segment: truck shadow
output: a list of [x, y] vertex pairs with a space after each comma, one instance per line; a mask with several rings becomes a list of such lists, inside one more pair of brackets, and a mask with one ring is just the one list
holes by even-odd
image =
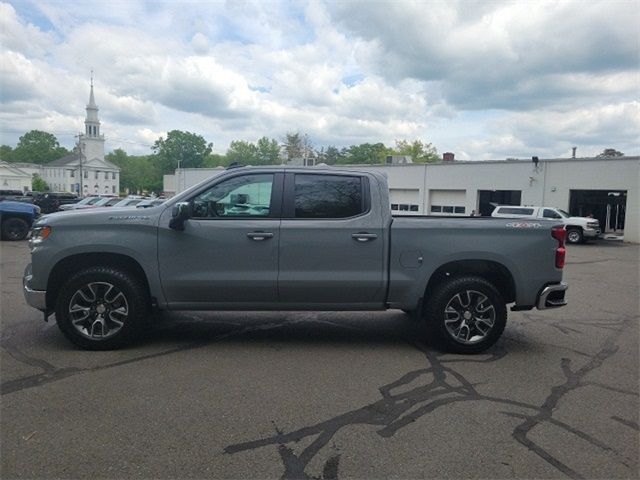
[[244, 343], [262, 343], [267, 342], [317, 344], [332, 344], [353, 343], [386, 345], [395, 344], [406, 344], [408, 339], [416, 340], [427, 336], [422, 322], [415, 321], [401, 311], [388, 312], [223, 312], [209, 313], [177, 312], [156, 314], [149, 322], [147, 331], [137, 344], [146, 345], [157, 343], [208, 343], [233, 340]]

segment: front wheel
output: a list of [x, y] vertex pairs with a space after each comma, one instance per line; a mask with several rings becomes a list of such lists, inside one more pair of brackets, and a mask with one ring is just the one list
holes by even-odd
[[466, 276], [449, 279], [437, 286], [428, 300], [425, 307], [425, 316], [429, 332], [444, 350], [456, 353], [479, 353], [492, 346], [500, 337], [506, 325], [507, 314], [505, 301], [500, 293], [493, 284], [483, 278], [474, 276]]
[[584, 238], [582, 230], [574, 228], [573, 229], [569, 229], [567, 233], [567, 239], [568, 243], [576, 244], [584, 242]]
[[2, 228], [1, 226], [2, 236], [5, 238], [12, 241], [23, 240], [27, 237], [29, 231], [29, 227], [28, 223], [24, 220], [20, 218], [10, 218], [2, 222]]
[[146, 289], [138, 279], [126, 272], [111, 267], [97, 266], [82, 270], [73, 275], [61, 288], [57, 299], [55, 311], [58, 326], [67, 339], [81, 348], [89, 350], [105, 350], [119, 348], [132, 341], [140, 332], [149, 310], [149, 297]]

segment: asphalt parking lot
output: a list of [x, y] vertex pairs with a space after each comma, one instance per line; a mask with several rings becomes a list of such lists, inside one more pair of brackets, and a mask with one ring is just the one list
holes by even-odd
[[40, 313], [26, 306], [21, 291], [21, 275], [29, 257], [26, 242], [1, 242], [1, 398], [1, 478], [14, 478], [622, 478], [639, 478], [639, 351], [638, 246], [612, 242], [569, 247], [565, 278], [570, 284], [567, 307], [552, 311], [511, 312], [504, 336], [488, 353], [476, 356], [444, 355], [422, 340], [422, 327], [398, 311], [367, 313], [230, 313], [190, 312], [159, 315], [145, 340], [123, 351], [87, 352], [76, 349], [61, 336], [53, 319], [44, 324]]

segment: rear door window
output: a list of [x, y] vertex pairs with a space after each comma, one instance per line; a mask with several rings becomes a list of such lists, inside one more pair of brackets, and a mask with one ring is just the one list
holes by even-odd
[[294, 218], [316, 218], [333, 219], [353, 217], [366, 212], [363, 190], [363, 182], [361, 177], [357, 176], [302, 174], [296, 174], [294, 178]]

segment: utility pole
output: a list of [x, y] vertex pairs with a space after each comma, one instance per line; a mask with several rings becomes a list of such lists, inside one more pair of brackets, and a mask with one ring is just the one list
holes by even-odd
[[77, 195], [82, 196], [84, 191], [83, 188], [83, 176], [82, 153], [82, 149], [80, 140], [82, 135], [80, 132], [79, 134], [75, 136], [78, 138], [77, 145], [78, 156], [79, 164], [79, 191]]

